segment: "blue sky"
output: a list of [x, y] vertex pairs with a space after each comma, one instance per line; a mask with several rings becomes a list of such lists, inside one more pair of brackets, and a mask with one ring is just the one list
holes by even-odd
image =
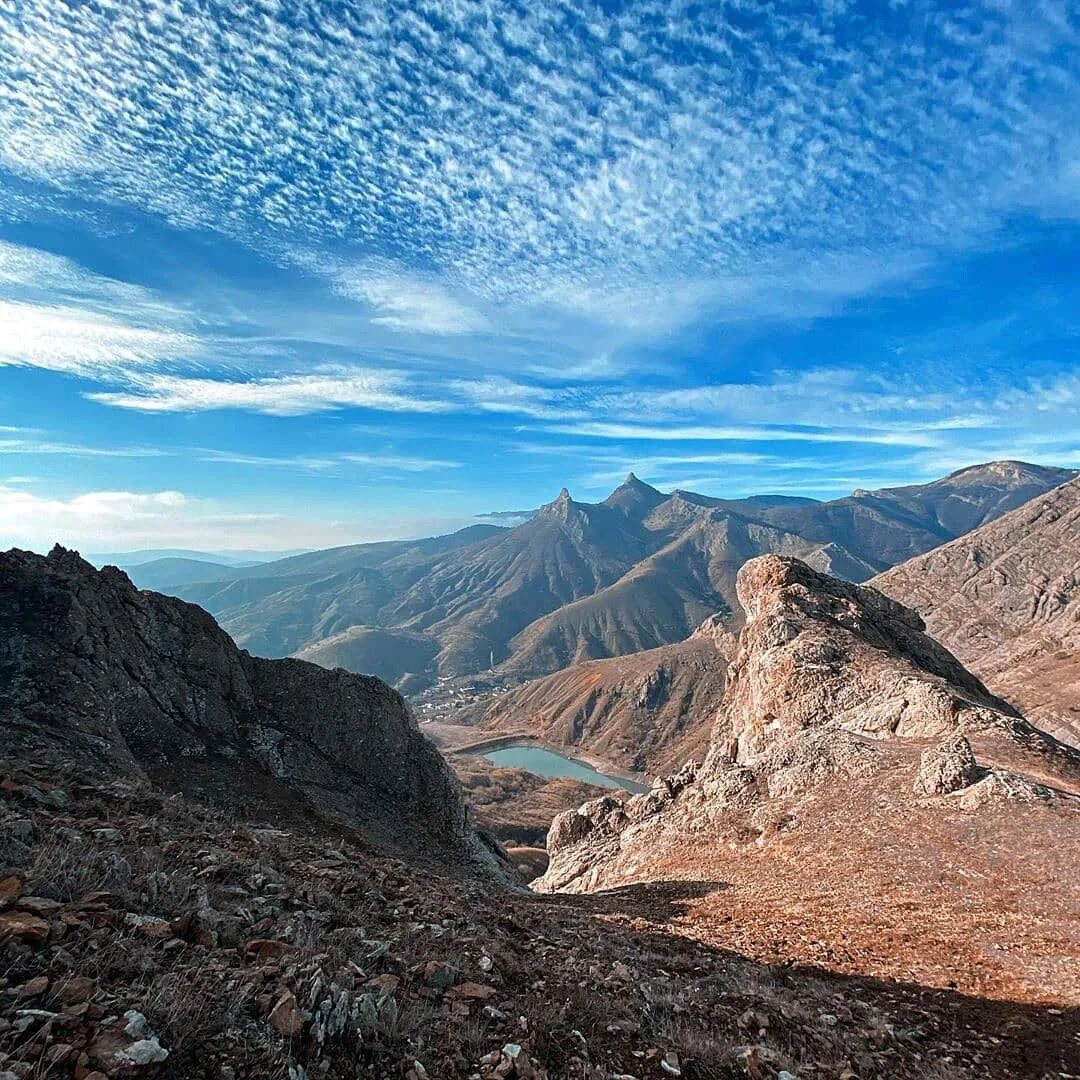
[[1080, 14], [1074, 3], [894, 4], [626, 3], [373, 3], [0, 0], [0, 542], [43, 547], [58, 539], [92, 550], [162, 546], [289, 548], [446, 531], [486, 511], [534, 506], [568, 485], [577, 498], [602, 498], [630, 468], [654, 484], [728, 496], [767, 491], [823, 496], [934, 477], [966, 464], [1006, 456], [1079, 467]]

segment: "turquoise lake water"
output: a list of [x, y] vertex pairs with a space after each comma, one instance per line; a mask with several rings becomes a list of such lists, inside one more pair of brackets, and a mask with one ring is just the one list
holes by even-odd
[[609, 788], [619, 788], [638, 793], [648, 791], [646, 786], [636, 782], [606, 775], [586, 763], [545, 748], [524, 744], [505, 747], [485, 753], [483, 756], [497, 766], [519, 768], [543, 777], [566, 777]]

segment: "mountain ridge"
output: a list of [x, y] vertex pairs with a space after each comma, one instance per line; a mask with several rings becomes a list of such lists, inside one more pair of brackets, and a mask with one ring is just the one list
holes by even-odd
[[902, 564], [874, 578], [871, 584], [920, 612], [931, 632], [1007, 699], [1018, 704], [1031, 719], [1067, 743], [1080, 747], [1080, 480], [1073, 480], [1005, 515], [941, 547]]
[[575, 501], [566, 487], [527, 521], [509, 530], [482, 524], [442, 538], [339, 547], [249, 568], [215, 581], [179, 585], [176, 593], [208, 608], [243, 647], [270, 656], [317, 652], [342, 659], [341, 651], [318, 643], [358, 628], [429, 637], [435, 646], [412, 652], [414, 669], [389, 672], [404, 688], [428, 686], [439, 676], [469, 675], [495, 665], [518, 677], [544, 674], [577, 661], [603, 658], [670, 644], [686, 638], [703, 619], [719, 611], [737, 629], [740, 616], [733, 578], [745, 559], [769, 552], [795, 555], [822, 569], [862, 580], [1010, 509], [1075, 475], [1072, 471], [1003, 462], [971, 467], [927, 484], [875, 491], [826, 502], [777, 495], [724, 500], [677, 490], [666, 496], [631, 473], [603, 502]]

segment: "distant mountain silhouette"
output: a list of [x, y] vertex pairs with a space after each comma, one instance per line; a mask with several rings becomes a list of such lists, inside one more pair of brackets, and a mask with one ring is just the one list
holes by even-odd
[[402, 661], [381, 670], [400, 686], [415, 689], [441, 675], [466, 675], [494, 665], [525, 675], [540, 675], [579, 661], [622, 655], [682, 641], [705, 619], [717, 613], [732, 630], [742, 622], [734, 585], [739, 568], [749, 559], [768, 552], [798, 557], [820, 571], [858, 582], [976, 528], [1072, 478], [1072, 471], [1010, 462], [997, 462], [961, 470], [933, 483], [856, 494], [829, 502], [768, 495], [726, 501], [679, 490], [666, 495], [632, 475], [600, 504], [577, 502], [567, 490], [512, 530], [482, 523], [450, 535], [425, 540], [353, 545], [309, 553], [204, 578], [159, 585], [209, 609], [243, 648], [270, 657], [299, 653], [343, 665], [371, 664], [378, 630], [405, 635]]

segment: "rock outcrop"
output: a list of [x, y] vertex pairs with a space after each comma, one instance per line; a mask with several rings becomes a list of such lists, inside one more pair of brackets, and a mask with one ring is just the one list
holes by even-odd
[[928, 748], [922, 752], [919, 770], [913, 788], [916, 793], [930, 795], [946, 795], [970, 786], [982, 777], [982, 772], [977, 763], [969, 742], [964, 735], [955, 734], [936, 747]]
[[875, 587], [920, 612], [930, 632], [1001, 695], [1021, 708], [1029, 719], [1062, 740], [1080, 748], [1080, 480], [1073, 480], [959, 539], [906, 562], [872, 580]]
[[299, 660], [265, 660], [240, 651], [204, 610], [170, 597], [136, 590], [122, 570], [107, 567], [99, 572], [72, 551], [57, 547], [46, 557], [15, 550], [0, 555], [0, 726], [6, 753], [32, 760], [70, 761], [111, 774], [140, 775], [241, 809], [254, 805], [275, 816], [305, 817], [313, 812], [359, 830], [378, 844], [433, 856], [495, 865], [491, 855], [469, 827], [457, 783], [437, 751], [423, 738], [401, 697], [376, 678], [329, 670]]
[[[822, 863], [821, 879], [835, 882], [840, 866], [852, 867], [835, 885], [835, 902], [857, 908], [883, 857], [913, 861], [907, 888], [922, 880], [926, 859], [963, 861], [969, 857], [968, 827], [956, 815], [979, 810], [1003, 834], [995, 858], [1013, 844], [1021, 861], [1042, 835], [1048, 847], [1064, 834], [1080, 836], [1080, 754], [1033, 727], [1010, 705], [993, 695], [946, 650], [923, 632], [920, 616], [878, 592], [825, 576], [794, 559], [768, 555], [748, 562], [738, 576], [738, 595], [747, 619], [728, 673], [728, 684], [707, 757], [626, 801], [600, 798], [555, 819], [547, 839], [550, 863], [538, 889], [581, 891], [671, 877], [726, 880], [752, 872], [758, 882], [790, 875], [793, 860]], [[1080, 892], [1076, 867], [1061, 882], [1069, 897]], [[1033, 816], [1022, 823], [1015, 815], [1021, 802]], [[893, 890], [898, 884], [891, 875], [879, 887]], [[830, 918], [844, 918], [842, 910], [832, 906]], [[809, 869], [802, 880], [818, 881]]]

